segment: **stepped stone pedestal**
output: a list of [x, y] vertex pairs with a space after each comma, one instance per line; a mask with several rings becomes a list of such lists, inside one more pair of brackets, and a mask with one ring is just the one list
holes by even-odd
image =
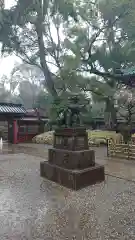
[[88, 138], [87, 133], [85, 128], [63, 128], [55, 130], [54, 136], [54, 141], [53, 148], [48, 150], [48, 161], [42, 162], [40, 164], [40, 172], [41, 176], [58, 183], [62, 185], [72, 189], [77, 190], [83, 187], [104, 181], [105, 177], [104, 171], [104, 167], [99, 165], [95, 163], [95, 153], [93, 150], [89, 150], [88, 143]]

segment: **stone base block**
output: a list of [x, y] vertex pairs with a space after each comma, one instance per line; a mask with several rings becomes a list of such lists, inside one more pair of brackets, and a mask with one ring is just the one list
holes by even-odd
[[53, 149], [49, 149], [48, 154], [49, 163], [57, 165], [64, 168], [71, 169], [83, 169], [88, 167], [96, 165], [95, 164], [95, 154], [94, 150], [90, 150], [74, 151], [64, 150], [52, 148]]
[[78, 190], [84, 187], [98, 183], [104, 181], [105, 178], [104, 167], [97, 164], [93, 167], [87, 168], [83, 170], [73, 170], [65, 169], [55, 165], [51, 164], [48, 162], [41, 162], [40, 165], [40, 175], [43, 177], [47, 178], [47, 179], [55, 182], [66, 187], [74, 190]]
[[56, 129], [54, 133], [54, 142], [53, 147], [57, 149], [64, 149], [74, 151], [84, 150], [88, 150], [89, 149], [88, 142], [88, 135], [85, 128], [79, 127], [81, 128], [64, 128]]

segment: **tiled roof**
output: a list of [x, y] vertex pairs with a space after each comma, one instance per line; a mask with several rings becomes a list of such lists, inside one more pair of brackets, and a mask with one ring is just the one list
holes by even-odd
[[6, 103], [0, 103], [0, 114], [4, 113], [17, 114], [26, 114], [26, 111], [24, 107], [20, 104]]
[[[19, 120], [28, 121], [39, 121], [39, 119], [36, 117], [26, 117], [28, 116], [22, 118]], [[43, 121], [47, 121], [49, 119], [47, 118], [41, 118], [40, 120]]]

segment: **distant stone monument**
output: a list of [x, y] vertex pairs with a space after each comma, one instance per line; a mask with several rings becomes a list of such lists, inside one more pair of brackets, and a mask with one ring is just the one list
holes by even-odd
[[62, 185], [72, 189], [77, 190], [83, 187], [104, 181], [105, 177], [104, 171], [104, 167], [99, 165], [95, 163], [95, 152], [89, 149], [88, 142], [88, 136], [85, 128], [80, 126], [81, 121], [80, 120], [80, 113], [82, 106], [78, 104], [78, 96], [76, 95], [70, 98], [70, 104], [67, 111], [63, 115], [63, 119], [61, 115], [61, 123], [64, 123], [65, 127], [62, 126], [55, 130], [54, 135], [54, 139], [53, 148], [48, 150], [48, 161], [42, 162], [40, 164], [40, 172], [41, 176], [58, 183]]

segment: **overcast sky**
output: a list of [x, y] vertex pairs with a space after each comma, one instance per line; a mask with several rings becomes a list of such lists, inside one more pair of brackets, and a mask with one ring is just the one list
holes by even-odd
[[15, 1], [16, 0], [5, 0], [5, 6], [6, 8], [10, 8], [12, 5], [13, 7], [13, 5]]

